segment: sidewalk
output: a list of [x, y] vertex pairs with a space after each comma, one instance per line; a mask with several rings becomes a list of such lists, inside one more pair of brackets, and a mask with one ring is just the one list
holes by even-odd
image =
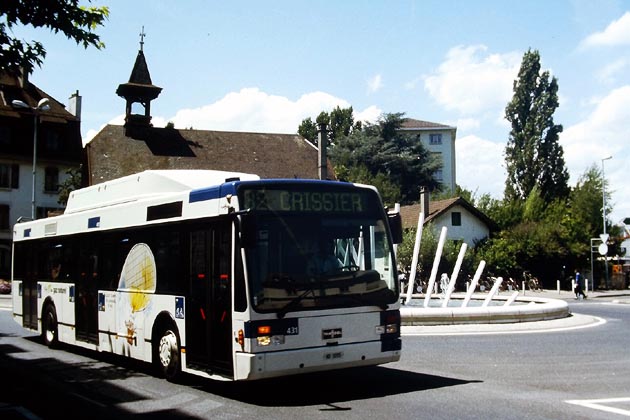
[[[599, 301], [630, 304], [630, 289], [624, 289], [620, 290], [602, 290], [588, 291], [586, 292], [587, 300]], [[562, 290], [559, 292], [556, 290], [544, 290], [539, 292], [535, 291], [526, 290], [524, 295], [522, 291], [518, 292], [520, 296], [541, 297], [555, 299], [559, 299], [567, 301], [573, 301], [577, 300], [575, 295], [572, 291]], [[503, 295], [512, 292], [502, 292], [501, 295]]]

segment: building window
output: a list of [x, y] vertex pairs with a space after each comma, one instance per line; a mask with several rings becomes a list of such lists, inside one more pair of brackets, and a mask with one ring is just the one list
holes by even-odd
[[461, 226], [461, 212], [452, 212], [451, 215], [452, 222], [452, 226]]
[[0, 205], [0, 230], [8, 230], [10, 229], [9, 216], [10, 210], [10, 206], [6, 205], [2, 204], [4, 205]]
[[442, 134], [430, 134], [429, 143], [431, 145], [441, 145], [442, 143]]
[[48, 131], [46, 137], [45, 136], [46, 142], [46, 150], [53, 152], [59, 151], [60, 149], [60, 141], [58, 133], [54, 131]]
[[11, 130], [7, 127], [0, 127], [0, 145], [5, 146], [9, 146], [11, 143]]
[[434, 179], [439, 182], [443, 182], [443, 170], [441, 169], [437, 170], [433, 173], [433, 175]]
[[15, 189], [19, 188], [19, 164], [0, 164], [0, 188], [10, 188]]
[[47, 167], [45, 170], [45, 184], [44, 188], [45, 192], [54, 192], [54, 193], [58, 192], [59, 186], [59, 172], [58, 168], [52, 167]]
[[0, 278], [7, 278], [10, 276], [11, 262], [11, 249], [10, 245], [0, 244]]

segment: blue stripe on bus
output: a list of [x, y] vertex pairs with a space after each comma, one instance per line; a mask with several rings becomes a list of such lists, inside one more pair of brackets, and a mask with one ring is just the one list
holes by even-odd
[[189, 201], [190, 203], [209, 200], [213, 199], [217, 199], [225, 196], [229, 194], [236, 194], [236, 181], [231, 183], [226, 183], [219, 186], [208, 187], [191, 191], [189, 195]]
[[267, 184], [271, 185], [282, 184], [289, 182], [297, 184], [313, 184], [328, 185], [332, 184], [339, 185], [351, 185], [353, 184], [337, 181], [310, 179], [283, 179], [271, 179], [244, 181], [240, 181], [228, 182], [221, 185], [192, 190], [189, 195], [189, 203], [209, 200], [224, 197], [229, 194], [235, 195], [238, 185], [243, 184], [251, 185], [262, 184]]
[[214, 187], [206, 188], [191, 191], [189, 195], [189, 201], [190, 203], [209, 200], [216, 199], [220, 197], [220, 189], [219, 185]]

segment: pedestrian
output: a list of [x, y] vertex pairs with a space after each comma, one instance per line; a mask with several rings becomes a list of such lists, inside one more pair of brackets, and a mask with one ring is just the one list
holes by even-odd
[[583, 287], [584, 289], [584, 280], [582, 276], [578, 270], [575, 270], [575, 287], [574, 291], [577, 299], [581, 297], [585, 299], [587, 298], [587, 297], [584, 292]]

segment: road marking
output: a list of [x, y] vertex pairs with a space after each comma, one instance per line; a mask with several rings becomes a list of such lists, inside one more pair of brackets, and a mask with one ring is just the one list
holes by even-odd
[[570, 400], [564, 401], [567, 403], [581, 406], [593, 409], [621, 415], [628, 417], [630, 417], [630, 410], [622, 409], [605, 405], [609, 403], [623, 403], [630, 402], [630, 397], [626, 397], [622, 398], [595, 399], [591, 400]]

